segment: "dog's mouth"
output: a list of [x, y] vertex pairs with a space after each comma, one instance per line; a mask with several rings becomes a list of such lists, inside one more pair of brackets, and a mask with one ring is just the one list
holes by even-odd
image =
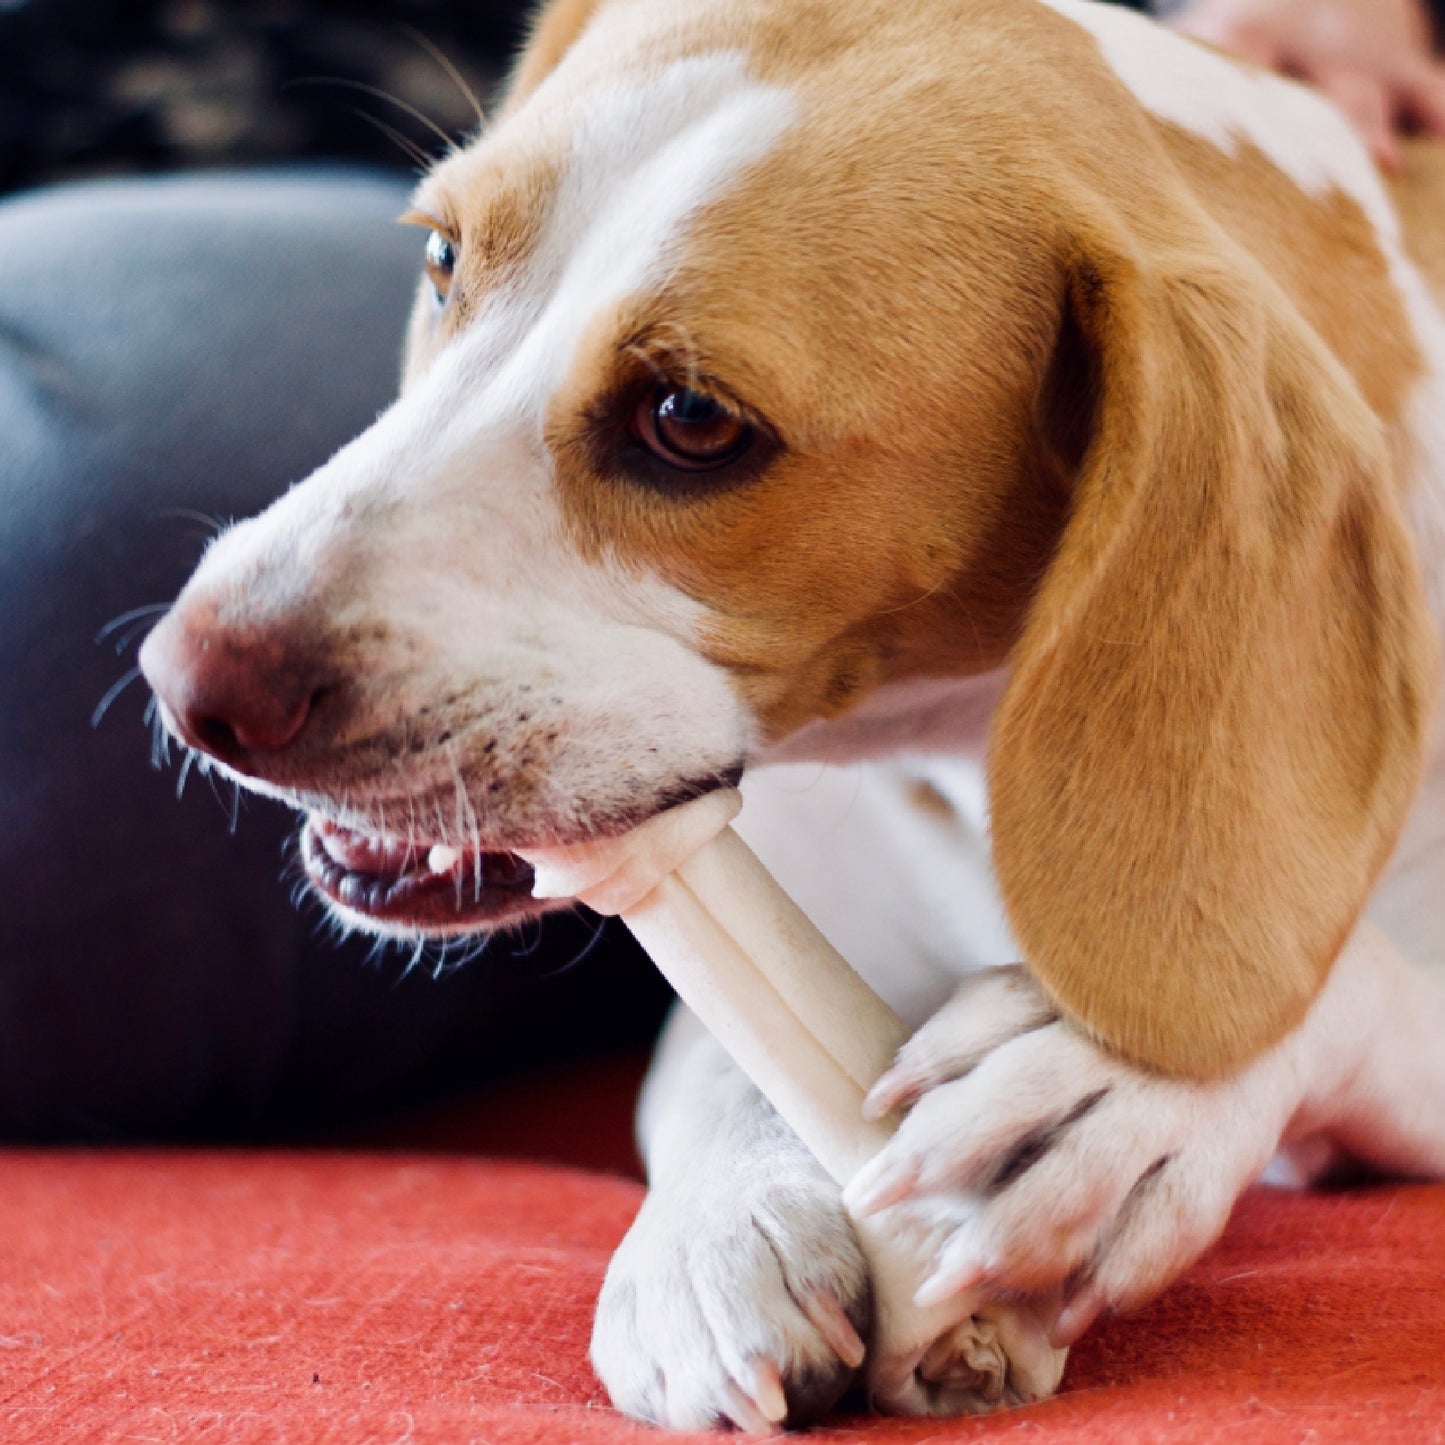
[[[300, 837], [300, 856], [307, 878], [316, 891], [345, 915], [363, 919], [384, 933], [445, 935], [487, 931], [540, 914], [550, 907], [566, 906], [564, 901], [533, 898], [534, 869], [513, 851], [453, 845], [364, 831], [315, 810], [308, 814]], [[703, 777], [682, 781], [643, 803], [615, 812], [596, 832], [576, 841], [625, 833], [660, 812], [721, 787], [737, 787], [744, 767], [738, 763]]]
[[533, 869], [511, 852], [459, 848], [364, 833], [314, 813], [308, 817], [301, 835], [300, 855], [308, 880], [324, 897], [347, 912], [395, 929], [441, 934], [487, 929], [542, 911], [532, 896]]

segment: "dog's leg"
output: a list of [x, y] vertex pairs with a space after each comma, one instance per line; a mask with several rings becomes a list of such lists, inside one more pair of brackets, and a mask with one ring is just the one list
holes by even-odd
[[677, 1429], [729, 1423], [754, 1431], [782, 1418], [784, 1395], [790, 1423], [822, 1414], [847, 1389], [862, 1358], [870, 1311], [868, 1275], [837, 1186], [694, 1018], [680, 1007], [670, 1022], [644, 1091], [639, 1123], [651, 1190], [608, 1270], [597, 1311], [592, 1344], [592, 1361], [616, 1406], [634, 1416]]
[[1034, 1293], [1062, 1285], [1069, 1295], [1055, 1331], [1058, 1343], [1070, 1342], [1105, 1308], [1132, 1308], [1154, 1296], [1218, 1236], [1239, 1193], [1261, 1173], [1279, 1145], [1324, 1140], [1381, 1167], [1426, 1175], [1445, 1174], [1445, 1004], [1436, 981], [1412, 969], [1379, 931], [1363, 923], [1341, 955], [1325, 988], [1298, 1029], [1237, 1075], [1207, 1084], [1150, 1075], [1106, 1053], [1053, 1011], [1022, 969], [999, 970], [972, 980], [911, 1040], [869, 1099], [877, 1111], [913, 1105], [894, 1140], [847, 1189], [850, 1207], [867, 1214], [903, 1203], [956, 1221], [938, 1256], [932, 1294], [991, 1286]]
[[1388, 1173], [1424, 1178], [1445, 1178], [1445, 973], [1410, 963], [1379, 930], [1363, 924], [1337, 964], [1330, 988], [1333, 1006], [1323, 1016], [1311, 1045], [1320, 1056], [1315, 1074], [1321, 1085], [1307, 1095], [1288, 1132], [1291, 1140], [1323, 1139], [1346, 1157]]

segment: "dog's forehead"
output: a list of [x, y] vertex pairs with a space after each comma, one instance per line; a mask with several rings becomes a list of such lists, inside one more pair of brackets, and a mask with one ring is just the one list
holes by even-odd
[[[544, 85], [530, 102], [478, 146], [447, 163], [420, 188], [416, 204], [457, 229], [464, 257], [475, 239], [486, 249], [481, 276], [466, 272], [462, 281], [483, 291], [447, 345], [474, 384], [488, 371], [488, 390], [536, 405], [558, 384], [589, 321], [610, 303], [662, 280], [684, 241], [688, 218], [729, 189], [750, 164], [765, 156], [794, 120], [797, 105], [788, 88], [755, 79], [742, 52], [725, 50], [667, 60], [586, 86], [578, 95]], [[499, 234], [511, 241], [506, 254], [496, 255]]]

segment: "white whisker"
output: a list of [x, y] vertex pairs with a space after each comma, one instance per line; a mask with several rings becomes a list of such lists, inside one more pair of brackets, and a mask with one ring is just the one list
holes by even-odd
[[107, 690], [94, 710], [90, 720], [92, 728], [97, 728], [111, 706], [130, 685], [142, 676], [141, 668], [137, 666], [130, 669]]
[[114, 643], [115, 655], [120, 655], [140, 631], [140, 625], [169, 610], [169, 603], [156, 603], [130, 609], [109, 620], [98, 632], [94, 640], [96, 645], [100, 645], [119, 633]]
[[190, 771], [197, 757], [196, 753], [193, 749], [187, 748], [184, 755], [178, 777], [175, 795], [178, 800], [182, 799]]
[[485, 111], [476, 93], [450, 58], [428, 37], [409, 25], [401, 25], [400, 31], [426, 52], [447, 75], [472, 107], [477, 117], [479, 130], [486, 125]]
[[182, 520], [196, 523], [206, 529], [211, 540], [217, 539], [232, 523], [218, 516], [192, 508], [181, 506], [159, 509], [155, 514], [158, 518], [168, 520]]
[[[570, 971], [584, 962], [589, 956], [603, 937], [607, 927], [605, 919], [597, 918], [589, 940], [570, 961], [563, 965], [534, 976], [538, 980], [552, 979]], [[539, 920], [539, 939], [542, 925]]]
[[399, 981], [404, 981], [411, 974], [423, 957], [427, 941], [423, 935], [417, 940], [415, 949], [402, 971]]

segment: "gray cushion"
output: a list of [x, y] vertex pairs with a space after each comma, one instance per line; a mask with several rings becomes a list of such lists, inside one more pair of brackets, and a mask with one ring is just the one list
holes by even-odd
[[[420, 969], [400, 984], [401, 960], [365, 966], [366, 944], [339, 949], [318, 934], [320, 914], [292, 907], [283, 846], [294, 825], [281, 808], [245, 800], [231, 835], [228, 797], [194, 776], [178, 803], [175, 773], [152, 769], [143, 683], [130, 684], [92, 728], [95, 707], [132, 664], [145, 619], [94, 642], [108, 620], [173, 596], [195, 562], [208, 528], [192, 514], [248, 515], [366, 425], [394, 393], [399, 343], [419, 264], [420, 234], [392, 224], [406, 197], [394, 180], [330, 173], [90, 185], [31, 194], [0, 205], [0, 838], [0, 1128], [13, 1135], [267, 1126], [379, 1094], [461, 1058], [463, 1069], [530, 1048], [528, 1030], [508, 1026], [505, 1051], [492, 1024], [500, 990], [552, 1013], [560, 999], [529, 981], [564, 964], [590, 936], [585, 926], [530, 952], [495, 943], [481, 963], [435, 981]], [[635, 1035], [656, 1012], [657, 991], [635, 970], [648, 1004], [630, 1014]], [[539, 1050], [566, 1035], [539, 1018], [529, 1036]], [[606, 974], [592, 972], [586, 985], [608, 993]]]

